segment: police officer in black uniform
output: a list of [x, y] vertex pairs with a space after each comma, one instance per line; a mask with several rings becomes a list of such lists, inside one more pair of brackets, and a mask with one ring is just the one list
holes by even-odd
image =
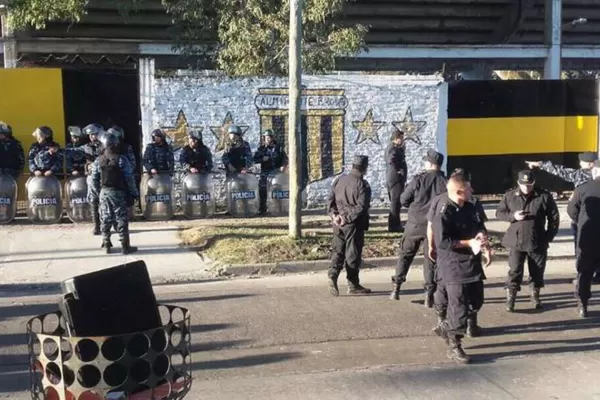
[[568, 215], [577, 225], [578, 230], [576, 248], [576, 267], [577, 271], [576, 286], [577, 308], [580, 317], [584, 318], [588, 316], [588, 302], [591, 296], [591, 284], [594, 270], [600, 263], [600, 247], [597, 242], [600, 235], [600, 161], [595, 161], [592, 170], [592, 180], [576, 188], [567, 208]]
[[506, 306], [507, 311], [513, 312], [517, 293], [520, 289], [523, 279], [525, 259], [527, 260], [529, 272], [529, 285], [531, 289], [531, 302], [534, 309], [541, 309], [540, 289], [544, 287], [544, 273], [547, 259], [548, 247], [558, 232], [560, 220], [558, 208], [551, 194], [547, 191], [535, 185], [535, 180], [531, 169], [518, 172], [518, 188], [509, 190], [498, 205], [496, 216], [499, 220], [508, 221], [510, 225], [502, 241], [503, 246], [509, 250], [509, 267], [508, 278], [506, 286], [507, 295]]
[[263, 214], [267, 212], [267, 185], [268, 177], [275, 171], [283, 171], [288, 163], [288, 158], [284, 150], [276, 140], [274, 132], [270, 129], [266, 129], [262, 136], [264, 141], [262, 145], [260, 145], [254, 155], [254, 162], [261, 164], [261, 170], [259, 183], [260, 213]]
[[399, 130], [395, 130], [392, 134], [391, 141], [386, 150], [386, 181], [388, 193], [390, 201], [390, 212], [388, 216], [388, 232], [402, 232], [401, 216], [401, 202], [400, 197], [404, 190], [407, 177], [407, 166], [405, 156], [405, 152], [404, 133]]
[[461, 341], [466, 332], [468, 315], [470, 310], [478, 311], [483, 304], [484, 299], [483, 270], [481, 248], [489, 246], [485, 225], [480, 218], [474, 205], [468, 201], [471, 195], [471, 188], [469, 182], [464, 175], [455, 174], [449, 179], [447, 187], [448, 199], [442, 207], [440, 211], [433, 219], [433, 232], [437, 255], [437, 269], [443, 282], [448, 298], [447, 318], [444, 324], [442, 336], [446, 339], [449, 346], [447, 355], [450, 359], [467, 364], [470, 360], [462, 348]]
[[[447, 180], [440, 168], [443, 163], [444, 156], [431, 148], [424, 158], [426, 171], [414, 177], [401, 195], [401, 205], [408, 208], [408, 214], [403, 237], [401, 242], [400, 255], [396, 268], [395, 274], [392, 278], [394, 285], [389, 299], [399, 300], [400, 286], [405, 282], [410, 266], [422, 243], [424, 248], [424, 254], [428, 253], [428, 243], [426, 239], [427, 221], [427, 216], [433, 197], [445, 192]], [[436, 287], [435, 268], [435, 263], [425, 256], [423, 271], [425, 284], [425, 306], [429, 308], [433, 307], [433, 298]]]
[[369, 229], [369, 212], [371, 197], [371, 188], [369, 184], [364, 178], [368, 165], [368, 156], [355, 155], [351, 172], [338, 178], [333, 184], [329, 198], [329, 206], [328, 213], [333, 223], [332, 259], [328, 274], [329, 280], [329, 293], [333, 296], [339, 296], [337, 280], [342, 268], [346, 268], [348, 287], [348, 294], [368, 294], [372, 291], [360, 285], [359, 276], [359, 269], [361, 265], [365, 231]]

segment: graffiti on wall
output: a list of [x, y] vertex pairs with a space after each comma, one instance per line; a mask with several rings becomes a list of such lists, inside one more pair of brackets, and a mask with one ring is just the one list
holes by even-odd
[[[329, 178], [339, 174], [343, 171], [344, 163], [344, 133], [346, 109], [348, 105], [348, 100], [343, 89], [304, 89], [301, 95], [301, 135], [300, 142], [302, 157], [302, 186]], [[279, 143], [286, 147], [288, 133], [288, 107], [289, 101], [287, 88], [263, 88], [258, 90], [258, 95], [254, 98], [260, 120], [260, 130], [272, 129]]]
[[[352, 124], [357, 133], [355, 144], [359, 145], [368, 140], [376, 144], [381, 144], [379, 136], [379, 130], [388, 124], [384, 121], [378, 121], [374, 118], [373, 109], [369, 109], [362, 121], [352, 121]], [[406, 141], [411, 141], [421, 147], [422, 143], [419, 133], [426, 125], [426, 121], [416, 121], [413, 119], [411, 107], [408, 107], [403, 119], [398, 121], [392, 121], [390, 124], [400, 131], [404, 132]]]

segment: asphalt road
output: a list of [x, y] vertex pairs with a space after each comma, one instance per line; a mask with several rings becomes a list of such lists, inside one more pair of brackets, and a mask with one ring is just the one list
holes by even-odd
[[[501, 279], [495, 278], [486, 282], [486, 304], [479, 317], [486, 334], [481, 338], [465, 340], [465, 349], [474, 359], [473, 365], [459, 366], [446, 359], [444, 342], [430, 332], [436, 321], [433, 311], [423, 307], [421, 284], [413, 281], [407, 284], [400, 301], [388, 301], [389, 271], [370, 271], [363, 274], [363, 282], [376, 291], [370, 296], [345, 296], [331, 298], [327, 293], [324, 273], [315, 274], [154, 287], [161, 301], [189, 308], [192, 314], [194, 384], [188, 399], [458, 399], [463, 398], [492, 399], [518, 398], [527, 399], [600, 399], [600, 301], [591, 301], [591, 318], [583, 320], [576, 316], [571, 275], [550, 275], [542, 297], [545, 307], [541, 312], [530, 309], [526, 288], [522, 291], [515, 314], [506, 314]], [[28, 379], [24, 323], [31, 316], [55, 309], [56, 295], [42, 292], [29, 293], [25, 296], [9, 290], [0, 293], [0, 398], [15, 400], [30, 399], [27, 393]]]

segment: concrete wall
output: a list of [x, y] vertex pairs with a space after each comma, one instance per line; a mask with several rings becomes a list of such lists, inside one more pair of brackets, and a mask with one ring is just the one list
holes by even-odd
[[[340, 173], [349, 170], [353, 156], [358, 153], [370, 156], [370, 167], [367, 178], [373, 188], [373, 205], [388, 201], [385, 183], [385, 168], [384, 153], [394, 126], [402, 127], [410, 134], [407, 144], [407, 157], [410, 177], [422, 169], [421, 159], [428, 148], [444, 148], [443, 140], [437, 145], [439, 131], [445, 131], [445, 126], [438, 127], [438, 118], [444, 122], [445, 109], [440, 111], [440, 92], [444, 93], [440, 78], [432, 76], [349, 75], [303, 76], [305, 90], [303, 110], [307, 116], [304, 132], [307, 138], [305, 147], [309, 180], [306, 192], [309, 207], [324, 205], [332, 180]], [[173, 139], [175, 148], [185, 143], [185, 127], [202, 128], [205, 142], [213, 152], [218, 167], [222, 167], [220, 160], [222, 143], [220, 139], [230, 123], [235, 123], [245, 130], [245, 138], [254, 150], [259, 145], [260, 131], [269, 128], [276, 128], [284, 141], [287, 134], [287, 79], [267, 77], [255, 78], [230, 78], [215, 76], [180, 76], [152, 79], [150, 84], [147, 70], [141, 95], [144, 120], [144, 145], [149, 142], [151, 129], [157, 127], [165, 128]], [[220, 182], [217, 189], [222, 192], [224, 186]], [[220, 172], [217, 182], [223, 178]]]

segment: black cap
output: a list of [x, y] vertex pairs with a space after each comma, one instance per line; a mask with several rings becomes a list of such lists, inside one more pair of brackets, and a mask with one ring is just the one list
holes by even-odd
[[423, 161], [427, 161], [438, 166], [442, 165], [444, 160], [444, 156], [440, 153], [433, 149], [429, 149], [426, 154], [423, 158]]
[[592, 152], [584, 152], [579, 154], [579, 160], [585, 162], [593, 162], [597, 160], [598, 160], [598, 156], [596, 153]]
[[362, 155], [355, 155], [353, 159], [353, 165], [358, 165], [364, 167], [368, 166], [368, 156]]
[[520, 184], [527, 185], [531, 185], [535, 183], [535, 179], [533, 175], [533, 171], [529, 170], [523, 170], [518, 172], [518, 183]]

